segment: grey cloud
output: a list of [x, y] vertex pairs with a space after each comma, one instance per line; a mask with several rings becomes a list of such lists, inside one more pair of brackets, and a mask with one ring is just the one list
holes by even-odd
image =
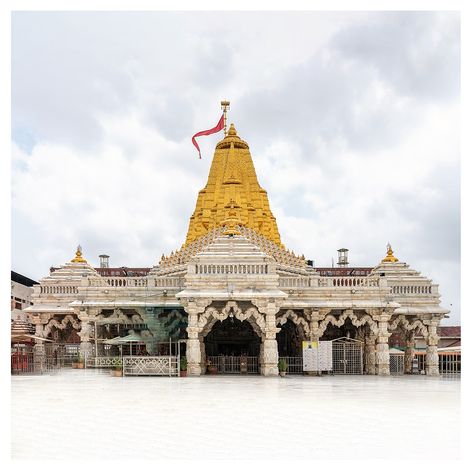
[[401, 94], [432, 101], [451, 99], [459, 95], [460, 71], [460, 15], [455, 12], [392, 12], [388, 14], [374, 14], [364, 23], [347, 27], [335, 35], [331, 43], [332, 47], [348, 60], [368, 65], [373, 68], [382, 79], [390, 84]]

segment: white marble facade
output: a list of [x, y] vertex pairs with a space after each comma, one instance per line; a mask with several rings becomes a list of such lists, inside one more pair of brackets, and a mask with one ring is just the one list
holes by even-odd
[[[366, 277], [322, 277], [315, 269], [289, 257], [288, 251], [276, 249], [271, 242], [242, 227], [237, 235], [225, 235], [224, 229], [211, 232], [209, 236], [160, 262], [144, 277], [103, 277], [85, 261], [67, 263], [43, 279], [34, 287], [33, 306], [27, 309], [36, 327], [36, 335], [47, 338], [53, 327], [63, 328], [70, 324], [81, 338], [81, 351], [85, 356], [93, 351], [93, 332], [95, 323], [144, 322], [147, 308], [173, 309], [176, 313], [187, 316], [187, 350], [188, 374], [197, 376], [205, 372], [204, 339], [216, 321], [222, 321], [230, 316], [248, 321], [260, 339], [260, 367], [262, 375], [278, 375], [278, 349], [276, 336], [285, 322], [291, 320], [297, 327], [303, 339], [318, 340], [330, 326], [340, 327], [349, 319], [364, 345], [367, 374], [389, 375], [389, 336], [399, 327], [407, 337], [406, 368], [412, 367], [414, 333], [422, 334], [427, 344], [426, 375], [438, 375], [437, 326], [448, 311], [441, 307], [438, 286], [402, 262], [381, 262]], [[36, 346], [37, 353], [43, 350], [40, 341]]]

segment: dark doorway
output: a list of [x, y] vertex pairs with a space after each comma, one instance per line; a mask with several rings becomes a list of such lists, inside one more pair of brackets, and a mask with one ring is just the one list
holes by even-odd
[[302, 343], [303, 339], [301, 336], [300, 332], [292, 320], [288, 320], [281, 328], [280, 332], [277, 333], [278, 352], [280, 357], [297, 357], [302, 355]]
[[245, 321], [239, 321], [238, 319], [229, 317], [223, 321], [217, 321], [208, 335], [204, 338], [206, 352], [206, 356], [258, 356], [260, 351], [260, 339], [253, 329], [249, 322]]

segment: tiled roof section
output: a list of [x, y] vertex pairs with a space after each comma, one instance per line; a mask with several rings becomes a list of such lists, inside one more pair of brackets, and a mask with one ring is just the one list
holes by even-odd
[[13, 335], [34, 334], [34, 330], [33, 326], [30, 322], [26, 321], [18, 320], [15, 320], [11, 321], [11, 334]]
[[[276, 260], [278, 264], [296, 267], [303, 269], [306, 267], [306, 261], [303, 256], [296, 256], [293, 252], [288, 250], [283, 245], [278, 244], [253, 230], [242, 226], [237, 226], [238, 232], [267, 254], [272, 256]], [[160, 270], [183, 264], [187, 264], [191, 258], [202, 251], [211, 244], [218, 238], [225, 234], [226, 227], [221, 227], [212, 229], [206, 234], [188, 244], [183, 244], [181, 248], [167, 257], [163, 256], [160, 262]]]
[[438, 329], [438, 334], [440, 337], [455, 338], [461, 338], [461, 326], [439, 326]]

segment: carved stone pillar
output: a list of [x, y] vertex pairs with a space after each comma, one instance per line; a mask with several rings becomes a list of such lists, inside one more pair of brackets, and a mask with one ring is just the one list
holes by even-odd
[[390, 318], [390, 314], [382, 313], [379, 319], [378, 324], [378, 329], [376, 351], [376, 357], [377, 375], [390, 375], [390, 360], [388, 340], [389, 340], [390, 334], [388, 331], [388, 321]]
[[406, 346], [404, 362], [404, 374], [412, 374], [412, 366], [415, 354], [415, 331], [407, 331], [406, 338]]
[[426, 338], [427, 347], [426, 350], [426, 356], [425, 365], [426, 375], [431, 376], [439, 376], [439, 363], [438, 348], [437, 346], [439, 338], [437, 331], [438, 321], [431, 321], [428, 326], [428, 334]]
[[43, 342], [44, 341], [39, 341], [35, 343], [34, 348], [34, 371], [37, 372], [42, 373], [44, 370], [46, 366], [46, 357], [45, 348]]
[[[43, 341], [37, 339], [35, 342], [33, 355], [34, 359], [34, 368], [35, 372], [39, 372], [42, 373], [45, 367], [46, 360], [45, 349]], [[35, 323], [35, 335], [39, 337], [44, 337], [44, 325], [40, 323]]]
[[203, 336], [199, 336], [200, 349], [201, 357], [201, 374], [205, 374], [206, 372], [207, 367], [206, 360], [206, 353], [205, 348], [204, 337]]
[[266, 324], [264, 334], [263, 343], [261, 371], [262, 375], [266, 376], [277, 375], [279, 374], [278, 367], [278, 347], [276, 338], [276, 334], [280, 329], [276, 327], [275, 317], [277, 310], [275, 303], [270, 301], [267, 306], [265, 316], [265, 320]]
[[193, 376], [201, 376], [201, 344], [199, 338], [199, 328], [195, 326], [187, 328], [188, 336], [187, 347], [186, 351], [187, 365], [187, 371], [188, 375]]
[[319, 322], [314, 320], [315, 321], [311, 320], [310, 323], [310, 340], [313, 341], [318, 341], [320, 336], [319, 329]]
[[79, 352], [80, 356], [85, 362], [87, 358], [93, 357], [94, 353], [93, 345], [91, 341], [91, 334], [93, 330], [93, 324], [85, 315], [81, 321], [81, 329], [78, 334], [81, 340], [80, 345]]
[[278, 367], [278, 348], [276, 338], [274, 333], [273, 337], [269, 334], [265, 339], [263, 343], [263, 363], [261, 367], [261, 372], [263, 376], [277, 375], [279, 374]]
[[370, 334], [366, 336], [365, 351], [365, 366], [366, 374], [371, 375], [376, 375], [377, 371], [376, 370], [376, 343], [377, 337], [374, 333], [370, 333]]

